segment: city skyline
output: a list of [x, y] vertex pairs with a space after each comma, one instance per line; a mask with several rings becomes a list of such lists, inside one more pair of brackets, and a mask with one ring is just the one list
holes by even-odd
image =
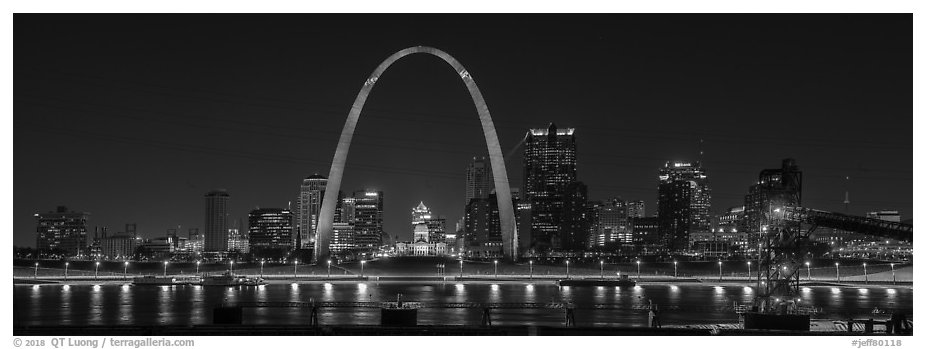
[[[502, 28], [506, 38], [530, 37], [539, 46], [523, 52], [504, 47], [502, 39], [488, 40], [486, 47], [474, 47], [491, 29], [441, 40], [422, 32], [353, 49], [324, 38], [319, 41], [338, 49], [321, 54], [292, 47], [286, 54], [234, 54], [234, 43], [262, 46], [254, 40], [277, 33], [324, 31], [323, 25], [284, 20], [249, 36], [215, 41], [215, 51], [183, 61], [153, 55], [131, 45], [105, 45], [103, 38], [128, 39], [110, 30], [95, 39], [80, 39], [90, 47], [69, 66], [50, 56], [36, 57], [38, 50], [58, 50], [69, 46], [44, 47], [58, 41], [31, 27], [51, 25], [47, 16], [32, 22], [26, 14], [16, 35], [16, 119], [14, 245], [34, 246], [34, 214], [62, 206], [91, 213], [88, 226], [105, 226], [115, 230], [127, 223], [138, 223], [138, 231], [152, 239], [179, 225], [204, 231], [201, 197], [214, 188], [228, 189], [230, 218], [241, 219], [254, 207], [284, 207], [297, 196], [302, 179], [316, 173], [325, 175], [349, 101], [375, 63], [397, 49], [419, 43], [442, 48], [462, 61], [479, 82], [497, 125], [512, 187], [523, 188], [519, 142], [527, 129], [555, 124], [577, 130], [578, 180], [587, 184], [590, 200], [620, 197], [656, 208], [657, 170], [667, 161], [700, 161], [711, 177], [713, 215], [739, 205], [762, 169], [775, 168], [783, 158], [796, 158], [805, 174], [804, 206], [842, 212], [845, 175], [849, 176], [850, 214], [897, 209], [906, 220], [912, 214], [912, 139], [894, 135], [911, 122], [909, 79], [909, 23], [880, 16], [827, 15], [809, 22], [789, 17], [790, 27], [774, 35], [761, 31], [775, 16], [712, 17], [740, 32], [699, 25], [705, 17], [664, 16], [648, 19], [596, 16], [574, 32], [560, 28], [547, 40], [489, 20], [487, 28]], [[342, 189], [375, 188], [385, 193], [385, 233], [410, 241], [406, 210], [422, 200], [451, 223], [462, 217], [466, 166], [473, 157], [485, 156], [485, 149], [470, 102], [452, 72], [433, 58], [410, 57], [385, 74], [360, 124]], [[157, 41], [188, 34], [197, 45], [229, 28], [228, 18], [208, 19], [220, 29], [208, 29], [192, 17], [167, 17], [181, 28], [159, 32], [144, 32], [144, 23], [165, 20], [140, 17], [137, 22], [115, 19], [116, 24], [138, 29], [142, 39]], [[684, 64], [670, 56], [656, 56], [665, 66], [643, 62], [648, 53], [611, 48], [618, 43], [658, 46], [719, 31], [730, 37], [712, 37]], [[645, 28], [668, 25], [665, 32], [622, 34], [603, 30], [607, 18], [621, 18]], [[223, 69], [246, 62], [274, 73], [225, 77]], [[541, 47], [544, 39], [586, 54], [587, 64]], [[723, 49], [745, 35], [756, 36], [756, 46]], [[516, 22], [538, 29], [544, 16], [519, 16]], [[783, 103], [758, 112], [743, 109], [762, 100]], [[615, 72], [606, 58], [618, 58], [635, 64]], [[182, 42], [170, 42], [160, 55], [190, 49]], [[789, 59], [784, 48], [797, 56], [813, 49], [811, 62]], [[824, 34], [841, 29], [866, 35], [846, 38]], [[765, 122], [792, 127], [786, 134], [761, 127]], [[70, 36], [111, 22], [78, 25]], [[674, 33], [669, 27], [693, 24], [692, 33]], [[155, 63], [158, 77], [139, 69], [145, 62]], [[740, 80], [743, 72], [765, 78], [759, 83]], [[832, 44], [822, 48], [808, 44], [820, 36]], [[856, 45], [882, 48], [878, 52], [853, 51]], [[820, 115], [839, 115], [841, 124], [833, 124]], [[760, 53], [777, 52], [780, 56], [763, 62]], [[851, 79], [840, 74], [844, 67], [855, 67]], [[663, 100], [683, 105], [674, 107], [651, 105]], [[703, 75], [704, 68], [712, 68], [717, 82]], [[84, 71], [94, 61], [107, 69]], [[213, 67], [216, 51], [228, 54]], [[88, 169], [84, 171], [61, 171], [59, 167]], [[728, 59], [743, 66], [724, 66]], [[294, 68], [299, 79], [284, 72]], [[340, 36], [361, 36], [348, 30]], [[794, 88], [811, 95], [801, 98]], [[754, 93], [738, 93], [740, 86]]]

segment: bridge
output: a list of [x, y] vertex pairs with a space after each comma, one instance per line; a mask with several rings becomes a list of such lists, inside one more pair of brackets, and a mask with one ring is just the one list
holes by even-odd
[[780, 311], [782, 304], [794, 310], [798, 307], [800, 300], [797, 296], [800, 285], [800, 271], [804, 265], [804, 257], [810, 236], [817, 228], [824, 227], [855, 232], [861, 234], [903, 241], [913, 242], [912, 224], [901, 223], [812, 209], [798, 206], [783, 206], [770, 210], [768, 230], [762, 233], [763, 238], [757, 287], [758, 287], [757, 310], [767, 312]]
[[913, 229], [912, 224], [882, 220], [868, 217], [856, 216], [799, 207], [783, 207], [782, 218], [783, 220], [803, 223], [811, 225], [809, 232], [813, 232], [818, 227], [825, 227], [855, 232], [862, 234], [887, 238], [896, 240], [913, 242], [913, 237], [912, 233]]

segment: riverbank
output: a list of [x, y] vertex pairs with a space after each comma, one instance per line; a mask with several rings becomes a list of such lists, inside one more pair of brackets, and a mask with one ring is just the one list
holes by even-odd
[[[401, 283], [424, 284], [458, 283], [467, 284], [555, 284], [564, 277], [547, 277], [507, 276], [499, 279], [488, 277], [471, 276], [457, 277], [453, 276], [441, 277], [402, 276], [382, 277], [336, 276], [329, 277], [309, 276], [285, 276], [265, 275], [264, 279], [267, 284], [320, 284], [329, 283], [346, 284], [369, 283]], [[132, 277], [101, 277], [97, 278], [89, 277], [46, 277], [44, 278], [13, 278], [13, 285], [131, 285], [133, 281]], [[738, 286], [743, 287], [754, 287], [755, 280], [737, 279], [731, 280], [684, 278], [644, 278], [634, 279], [639, 286], [660, 285], [696, 285], [726, 287]], [[834, 281], [810, 281], [800, 286], [805, 287], [881, 288], [913, 288], [912, 282], [880, 282]], [[571, 279], [600, 280], [597, 278], [587, 277]], [[171, 275], [175, 277], [189, 277], [189, 275]], [[613, 277], [606, 280], [618, 280]]]

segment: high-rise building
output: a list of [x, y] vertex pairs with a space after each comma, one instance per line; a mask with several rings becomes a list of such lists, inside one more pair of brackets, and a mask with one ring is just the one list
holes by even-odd
[[[503, 253], [502, 246], [503, 242], [501, 230], [497, 197], [494, 191], [486, 198], [475, 198], [471, 199], [465, 209], [462, 225], [462, 233], [456, 238], [461, 239], [461, 251], [471, 258], [501, 258]], [[524, 226], [527, 225], [525, 215], [529, 215], [529, 211], [519, 209], [515, 213], [516, 224], [518, 224], [519, 238], [529, 238], [529, 235], [520, 235], [525, 232], [529, 233], [529, 229]], [[516, 193], [517, 188], [513, 188], [512, 199], [514, 208], [521, 206]]]
[[188, 231], [188, 248], [192, 256], [199, 257], [202, 253], [204, 249], [204, 236], [200, 232], [198, 228], [190, 228]]
[[229, 230], [228, 247], [228, 251], [230, 252], [249, 253], [249, 239], [247, 233], [240, 228], [241, 224], [240, 220], [236, 220], [232, 227]]
[[334, 254], [350, 251], [355, 248], [354, 235], [354, 227], [353, 223], [333, 222], [333, 230], [329, 250]]
[[491, 163], [486, 157], [474, 157], [472, 161], [467, 168], [466, 173], [465, 204], [469, 203], [472, 198], [487, 198], [494, 189], [494, 179], [492, 174]]
[[537, 252], [562, 249], [571, 243], [562, 235], [561, 226], [568, 187], [577, 181], [576, 170], [576, 140], [573, 128], [558, 128], [552, 122], [547, 129], [530, 129], [526, 136], [524, 146], [524, 200], [530, 205], [531, 219], [531, 250]]
[[640, 200], [634, 200], [632, 201], [626, 201], [626, 209], [628, 218], [636, 218], [645, 217], [645, 205], [644, 201]]
[[631, 219], [633, 245], [637, 254], [647, 255], [658, 254], [665, 251], [662, 241], [661, 242], [659, 228], [660, 222], [659, 217], [640, 217]]
[[300, 193], [297, 201], [296, 214], [296, 223], [295, 246], [300, 249], [313, 249], [320, 211], [327, 183], [327, 179], [317, 173], [303, 179], [300, 189]]
[[294, 229], [293, 224], [293, 215], [290, 210], [278, 208], [261, 208], [250, 211], [248, 218], [249, 224], [248, 231], [250, 251], [257, 257], [272, 258], [280, 258], [286, 255], [292, 249]]
[[560, 221], [560, 237], [561, 247], [563, 250], [576, 251], [586, 250], [590, 225], [588, 209], [589, 210], [587, 187], [583, 182], [574, 182], [566, 187], [563, 198], [563, 210]]
[[660, 169], [658, 187], [658, 211], [660, 236], [668, 252], [677, 253], [688, 251], [690, 243], [689, 239], [692, 232], [709, 232], [711, 228], [711, 218], [710, 214], [711, 192], [705, 171], [698, 162], [692, 163], [676, 161], [668, 162]]
[[595, 242], [596, 247], [609, 250], [613, 250], [625, 245], [629, 245], [633, 244], [632, 233], [632, 227], [629, 220], [630, 205], [626, 202], [619, 198], [611, 198], [603, 202], [597, 206], [597, 215], [598, 221]]
[[205, 194], [204, 250], [204, 252], [223, 252], [227, 250], [228, 244], [228, 229], [227, 225], [228, 203], [230, 196], [225, 190], [214, 190]]
[[383, 245], [383, 192], [374, 190], [360, 190], [353, 193], [353, 212], [354, 235], [355, 247], [362, 251], [370, 252], [378, 250]]
[[419, 205], [412, 209], [412, 219], [411, 223], [413, 228], [417, 229], [417, 225], [424, 224], [428, 227], [428, 241], [439, 241], [443, 242], [446, 238], [446, 218], [441, 216], [436, 216], [431, 213], [431, 211], [422, 201]]
[[91, 213], [68, 211], [65, 206], [58, 206], [55, 212], [39, 213], [35, 214], [37, 225], [36, 229], [37, 249], [43, 254], [63, 254], [63, 256], [74, 257], [83, 256], [88, 252], [84, 250], [88, 247], [87, 234], [87, 222]]
[[768, 229], [774, 210], [789, 206], [800, 206], [802, 191], [802, 172], [798, 167], [795, 160], [790, 158], [782, 160], [782, 167], [778, 169], [765, 169], [760, 172], [758, 182], [750, 187], [744, 200], [743, 227], [748, 235], [746, 254], [754, 255], [758, 253], [761, 234]]

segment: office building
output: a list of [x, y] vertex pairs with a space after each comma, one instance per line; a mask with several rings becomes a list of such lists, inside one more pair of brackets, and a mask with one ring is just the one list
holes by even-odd
[[631, 219], [633, 245], [636, 253], [642, 255], [652, 255], [664, 253], [665, 249], [661, 238], [659, 229], [660, 221], [658, 217], [642, 217]]
[[705, 171], [698, 162], [671, 161], [666, 163], [664, 167], [660, 168], [658, 186], [658, 211], [660, 235], [662, 242], [670, 253], [683, 253], [689, 250], [690, 244], [690, 236], [692, 232], [697, 233], [709, 232], [711, 227], [710, 205], [711, 201], [711, 192]]
[[627, 218], [636, 218], [645, 217], [645, 205], [644, 201], [640, 200], [625, 201], [626, 207]]
[[470, 199], [477, 198], [482, 199], [487, 198], [494, 189], [494, 179], [492, 174], [490, 161], [485, 157], [474, 157], [472, 161], [467, 168], [466, 173], [465, 204], [469, 203]]
[[383, 244], [383, 192], [375, 190], [360, 190], [353, 193], [353, 217], [352, 222], [354, 226], [354, 236], [355, 248], [364, 252], [373, 252], [379, 249]]
[[333, 224], [333, 229], [329, 247], [332, 254], [340, 254], [349, 252], [355, 248], [354, 235], [354, 227], [353, 223], [335, 222]]
[[[547, 129], [530, 129], [526, 136], [524, 146], [524, 200], [530, 204], [531, 220], [531, 238], [529, 254], [546, 252], [552, 250], [559, 250], [573, 245], [575, 236], [564, 237], [561, 230], [568, 187], [577, 181], [576, 172], [576, 140], [573, 128], [558, 128], [552, 122]], [[574, 189], [572, 195], [577, 195]]]
[[228, 244], [228, 229], [227, 222], [229, 194], [224, 190], [214, 190], [205, 194], [205, 211], [204, 234], [204, 252], [223, 252], [227, 250]]
[[275, 208], [260, 208], [251, 211], [248, 215], [249, 221], [248, 231], [250, 252], [259, 258], [281, 258], [287, 255], [292, 250], [294, 229], [293, 224], [294, 217], [291, 211], [285, 209]]
[[58, 206], [55, 212], [35, 213], [36, 223], [36, 245], [39, 253], [49, 256], [72, 257], [84, 257], [87, 253], [88, 242], [87, 235], [87, 222], [91, 213], [70, 211], [64, 206]]
[[300, 249], [313, 249], [320, 211], [327, 183], [327, 179], [317, 173], [303, 179], [300, 188], [300, 193], [297, 200], [296, 211], [296, 231], [294, 245]]

